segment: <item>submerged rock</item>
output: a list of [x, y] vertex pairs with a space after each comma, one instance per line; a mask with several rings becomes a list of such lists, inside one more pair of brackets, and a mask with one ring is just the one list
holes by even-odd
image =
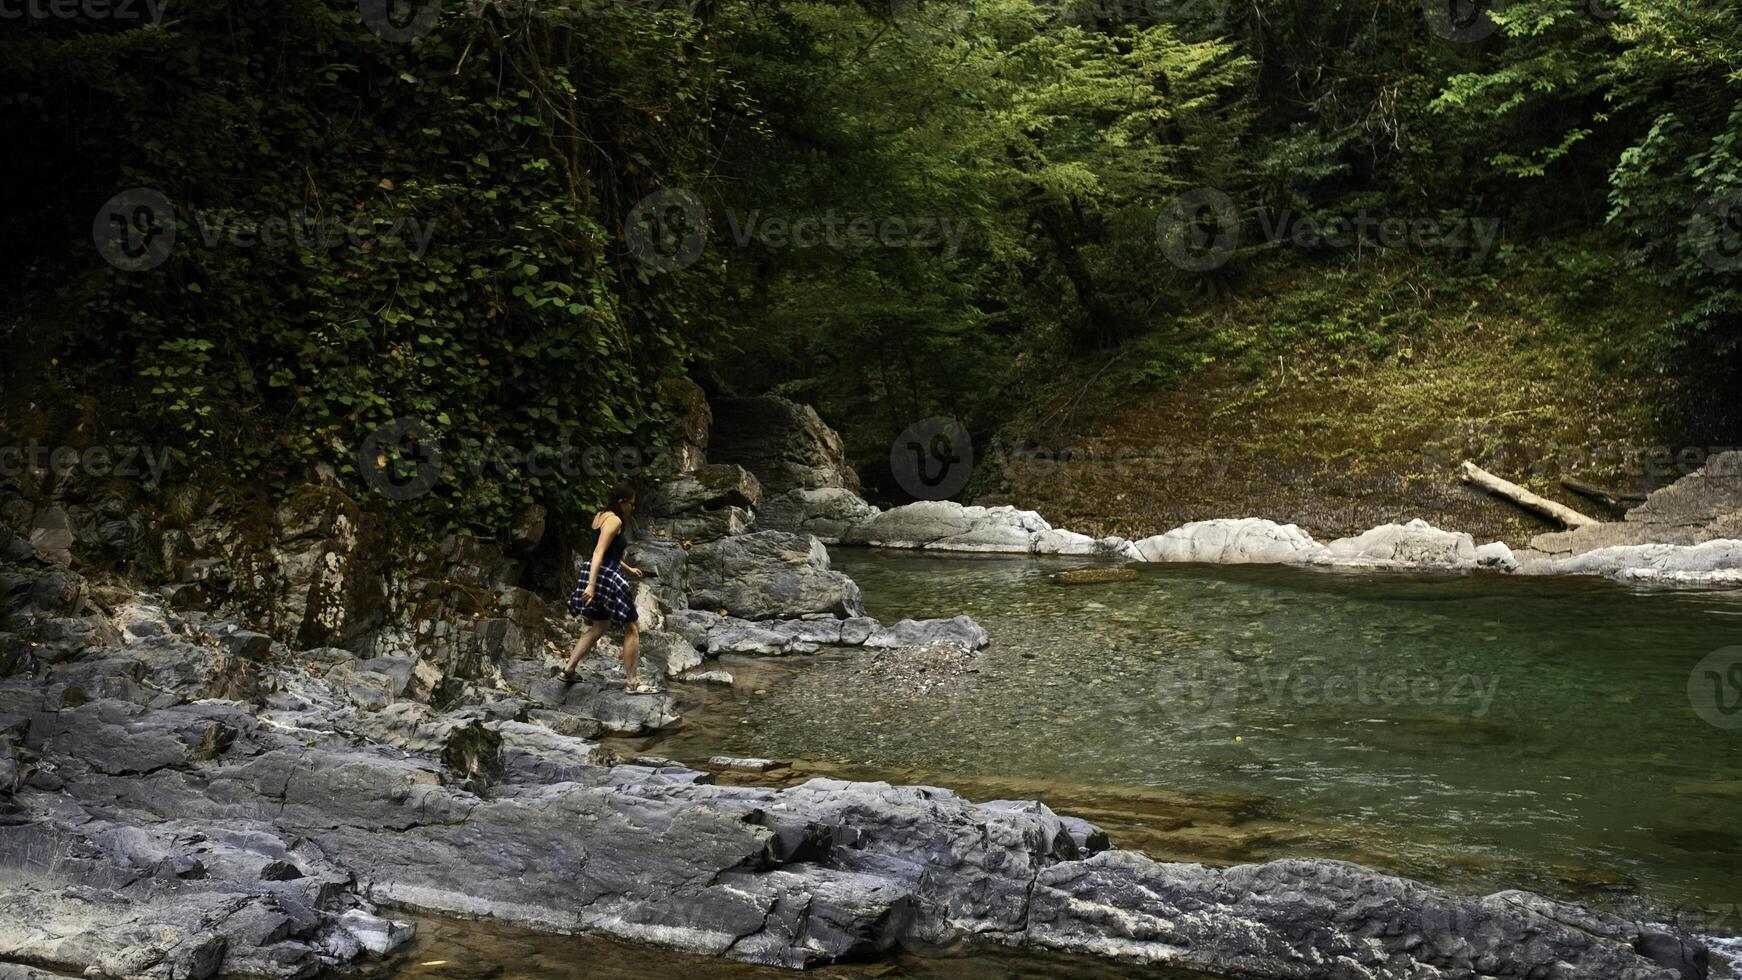
[[1096, 584], [1127, 581], [1134, 581], [1138, 576], [1134, 569], [1123, 567], [1092, 567], [1069, 569], [1054, 573], [1050, 576], [1050, 580], [1058, 584]]

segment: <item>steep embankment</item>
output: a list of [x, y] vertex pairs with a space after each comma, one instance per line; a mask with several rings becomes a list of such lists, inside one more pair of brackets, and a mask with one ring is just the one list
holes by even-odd
[[1297, 272], [1243, 290], [1244, 297], [1107, 353], [1075, 359], [1023, 400], [1026, 406], [980, 454], [981, 503], [1012, 503], [1039, 511], [1056, 524], [1090, 533], [1142, 537], [1200, 518], [1255, 516], [1296, 523], [1323, 540], [1410, 517], [1519, 545], [1546, 528], [1541, 521], [1457, 482], [1457, 464], [1465, 458], [1605, 520], [1619, 515], [1560, 487], [1564, 475], [1615, 487], [1651, 489], [1696, 469], [1719, 441], [1676, 419], [1679, 383], [1653, 367], [1663, 317], [1649, 296], [1608, 281], [1584, 282], [1563, 268], [1431, 286], [1407, 270], [1360, 266], [1320, 273]]

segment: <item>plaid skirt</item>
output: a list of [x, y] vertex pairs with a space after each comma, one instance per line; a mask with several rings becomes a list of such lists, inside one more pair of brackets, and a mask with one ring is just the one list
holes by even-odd
[[582, 617], [590, 623], [607, 620], [616, 626], [638, 621], [633, 588], [618, 562], [606, 562], [601, 565], [592, 603], [585, 603], [583, 594], [591, 569], [591, 558], [582, 563], [578, 581], [568, 600], [570, 614]]

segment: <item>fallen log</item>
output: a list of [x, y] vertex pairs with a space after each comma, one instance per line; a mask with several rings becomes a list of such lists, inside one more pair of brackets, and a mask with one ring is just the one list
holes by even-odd
[[1562, 478], [1560, 482], [1562, 486], [1569, 490], [1612, 507], [1620, 507], [1630, 503], [1639, 503], [1645, 501], [1648, 495], [1642, 492], [1623, 491], [1611, 490], [1571, 478]]
[[1601, 522], [1556, 502], [1542, 497], [1486, 471], [1468, 461], [1462, 463], [1462, 476], [1464, 480], [1492, 493], [1507, 499], [1517, 505], [1559, 522], [1565, 527], [1574, 528], [1597, 524]]

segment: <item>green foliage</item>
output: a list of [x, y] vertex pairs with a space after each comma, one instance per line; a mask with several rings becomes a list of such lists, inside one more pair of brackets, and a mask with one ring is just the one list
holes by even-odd
[[[184, 467], [292, 485], [323, 463], [355, 483], [362, 438], [391, 418], [423, 419], [452, 466], [427, 503], [449, 522], [497, 525], [528, 501], [576, 507], [610, 474], [544, 472], [512, 460], [659, 438], [662, 382], [695, 371], [718, 391], [777, 391], [821, 405], [863, 463], [881, 458], [893, 433], [928, 414], [956, 414], [986, 434], [1076, 364], [1116, 365], [1102, 377], [1137, 386], [1172, 385], [1212, 366], [1253, 378], [1306, 355], [1348, 368], [1419, 354], [1423, 332], [1457, 318], [1446, 297], [1527, 278], [1552, 323], [1570, 306], [1614, 334], [1596, 359], [1618, 369], [1650, 357], [1668, 374], [1742, 366], [1738, 263], [1722, 260], [1742, 221], [1742, 16], [1733, 2], [1510, 0], [1492, 37], [1461, 43], [1434, 31], [1418, 0], [1386, 0], [1360, 7], [1268, 0], [1240, 4], [1130, 2], [722, 0], [687, 8], [622, 0], [509, 0], [451, 5], [426, 38], [395, 45], [369, 31], [354, 0], [291, 0], [262, 6], [186, 0], [160, 29], [115, 29], [53, 21], [21, 23], [0, 52], [0, 125], [10, 137], [4, 204], [14, 365], [39, 405], [100, 393], [75, 413], [179, 450]], [[1257, 236], [1286, 215], [1324, 221], [1358, 213], [1406, 220], [1503, 222], [1496, 254], [1422, 255], [1405, 248], [1305, 248]], [[96, 254], [88, 218], [117, 190], [156, 187], [177, 207], [178, 246], [160, 268], [123, 273]], [[1207, 273], [1175, 268], [1161, 251], [1156, 222], [1181, 192], [1214, 187], [1236, 202], [1244, 245]], [[664, 273], [636, 261], [625, 239], [638, 200], [681, 187], [705, 203], [707, 247], [693, 267]], [[228, 236], [276, 218], [365, 232], [359, 242], [244, 248]], [[1635, 324], [1617, 284], [1654, 286], [1667, 315]], [[1605, 271], [1619, 253], [1634, 271]]]
[[[550, 2], [536, 18], [496, 5], [451, 12], [430, 36], [409, 44], [389, 44], [362, 23], [355, 0], [296, 0], [238, 8], [218, 0], [190, 0], [161, 29], [85, 34], [40, 28], [4, 50], [7, 127], [33, 127], [70, 154], [16, 166], [12, 186], [55, 189], [15, 210], [15, 234], [65, 221], [65, 251], [28, 286], [51, 290], [55, 301], [30, 324], [60, 363], [51, 382], [66, 390], [106, 393], [123, 431], [176, 447], [182, 468], [292, 484], [323, 462], [360, 487], [358, 446], [370, 431], [396, 417], [419, 418], [435, 433], [449, 467], [427, 505], [452, 522], [498, 525], [526, 502], [564, 506], [589, 498], [610, 475], [520, 466], [530, 456], [655, 438], [662, 411], [654, 394], [658, 380], [682, 372], [702, 341], [688, 314], [709, 273], [669, 277], [652, 287], [621, 246], [622, 224], [633, 202], [665, 181], [704, 174], [716, 69], [695, 43], [702, 26], [683, 15]], [[128, 187], [156, 188], [174, 205], [177, 244], [160, 268], [129, 272], [108, 267], [81, 231], [109, 195]]]

